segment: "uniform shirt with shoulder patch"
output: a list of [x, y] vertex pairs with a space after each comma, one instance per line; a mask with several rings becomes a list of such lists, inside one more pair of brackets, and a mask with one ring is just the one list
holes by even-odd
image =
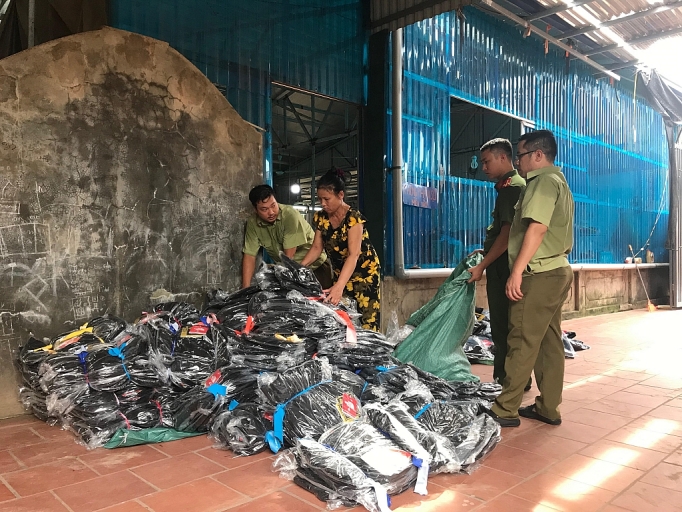
[[501, 177], [495, 186], [497, 193], [494, 208], [491, 214], [492, 218], [492, 223], [486, 228], [486, 237], [483, 245], [484, 253], [488, 253], [500, 233], [504, 223], [512, 223], [515, 212], [515, 206], [519, 199], [521, 192], [526, 187], [526, 182], [515, 169]]
[[547, 226], [547, 231], [538, 249], [530, 261], [527, 270], [536, 273], [544, 272], [569, 265], [567, 256], [571, 252], [573, 244], [573, 228], [574, 206], [573, 197], [567, 182], [559, 167], [550, 166], [527, 173], [527, 186], [521, 195], [516, 207], [515, 215], [511, 227], [508, 247], [510, 267], [513, 265], [521, 249], [526, 231], [532, 220]]
[[[271, 224], [264, 221], [254, 214], [247, 220], [244, 244], [242, 253], [255, 257], [262, 246], [274, 262], [280, 262], [279, 252], [293, 247], [297, 248], [292, 260], [300, 263], [311, 247], [314, 237], [314, 232], [312, 228], [301, 214], [291, 206], [279, 204], [280, 212], [275, 222]], [[323, 251], [316, 261], [311, 264], [310, 268], [314, 270], [327, 260], [327, 256]]]

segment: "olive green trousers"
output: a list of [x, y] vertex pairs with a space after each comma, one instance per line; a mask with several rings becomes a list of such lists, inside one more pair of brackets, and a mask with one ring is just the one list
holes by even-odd
[[518, 301], [510, 301], [508, 345], [505, 366], [506, 375], [501, 392], [491, 410], [499, 416], [505, 418], [516, 418], [523, 399], [524, 389], [533, 370], [540, 394], [536, 399], [535, 404], [537, 413], [552, 420], [560, 418], [559, 406], [562, 398], [564, 371], [564, 351], [561, 327], [561, 311], [573, 281], [573, 270], [569, 267], [563, 267], [540, 273], [524, 273], [521, 288], [524, 297]]

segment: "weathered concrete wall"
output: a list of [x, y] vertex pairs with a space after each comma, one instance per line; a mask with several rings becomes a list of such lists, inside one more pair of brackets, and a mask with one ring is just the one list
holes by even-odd
[[243, 223], [249, 210], [248, 190], [262, 180], [262, 136], [241, 118], [203, 74], [166, 43], [114, 29], [103, 29], [50, 42], [0, 61], [0, 353], [0, 417], [19, 412], [9, 352], [30, 330], [40, 336], [51, 336], [71, 328], [98, 314], [110, 312], [133, 320], [162, 289], [200, 303], [204, 289], [214, 287], [235, 288], [239, 283]]
[[[563, 315], [566, 319], [575, 317], [608, 313], [642, 307], [646, 305], [646, 294], [634, 266], [626, 268], [615, 268], [611, 270], [599, 270], [583, 269], [574, 271], [574, 280], [563, 308]], [[385, 331], [392, 312], [396, 311], [401, 326], [410, 315], [434, 296], [443, 279], [425, 279], [399, 280], [387, 276], [382, 283], [382, 327]], [[668, 266], [641, 265], [640, 270], [650, 296], [655, 304], [668, 304]], [[476, 290], [476, 305], [487, 309], [487, 297], [484, 278], [478, 284]]]

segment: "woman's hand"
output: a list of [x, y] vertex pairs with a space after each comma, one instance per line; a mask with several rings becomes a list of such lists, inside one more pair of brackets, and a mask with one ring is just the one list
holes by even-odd
[[330, 288], [326, 290], [322, 290], [327, 294], [324, 301], [332, 304], [333, 305], [337, 305], [341, 299], [343, 294], [343, 287], [335, 285]]

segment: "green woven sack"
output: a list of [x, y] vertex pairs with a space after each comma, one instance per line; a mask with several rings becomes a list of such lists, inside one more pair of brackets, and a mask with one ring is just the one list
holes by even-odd
[[183, 432], [170, 428], [160, 427], [136, 430], [119, 429], [109, 441], [103, 446], [109, 449], [147, 444], [168, 442], [199, 435], [206, 435], [206, 433], [188, 432]]
[[478, 264], [483, 259], [479, 253], [463, 259], [451, 274], [439, 288], [435, 296], [426, 304], [410, 316], [406, 323], [415, 327], [414, 331], [395, 349], [394, 356], [404, 363], [411, 363], [422, 369], [447, 380], [464, 382], [469, 381], [476, 382], [480, 379], [471, 373], [471, 366], [464, 352], [463, 347], [473, 329], [475, 301], [475, 283], [466, 283], [471, 276], [468, 269]]

